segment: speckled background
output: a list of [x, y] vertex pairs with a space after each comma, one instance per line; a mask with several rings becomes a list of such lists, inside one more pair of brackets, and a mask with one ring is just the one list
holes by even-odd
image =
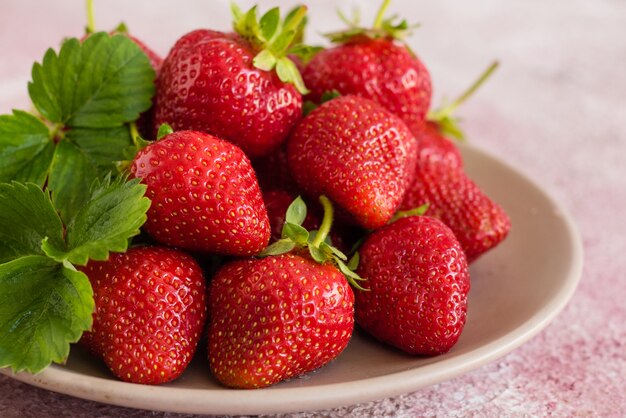
[[[414, 417], [418, 416], [477, 417], [593, 416], [626, 417], [626, 257], [626, 223], [621, 215], [626, 201], [626, 69], [626, 2], [619, 0], [535, 0], [394, 1], [391, 8], [424, 25], [409, 42], [431, 69], [436, 89], [435, 101], [462, 90], [490, 61], [497, 57], [503, 65], [491, 82], [461, 110], [469, 140], [505, 160], [538, 181], [572, 213], [583, 236], [585, 256], [583, 278], [571, 302], [550, 326], [529, 342], [503, 358], [463, 376], [416, 392], [380, 401], [313, 413], [291, 414], [296, 417]], [[32, 62], [41, 58], [45, 49], [64, 37], [80, 35], [85, 21], [82, 0], [0, 0], [0, 114], [25, 105], [26, 87]], [[112, 27], [124, 19], [135, 33], [164, 55], [177, 37], [189, 30], [220, 22], [217, 28], [227, 28], [228, 1], [148, 1], [96, 0], [99, 27]], [[0, 376], [0, 416], [6, 418], [29, 417], [184, 417], [176, 414], [126, 409], [55, 394]], [[334, 14], [337, 1], [311, 0], [311, 19], [321, 32], [341, 27]], [[358, 4], [369, 19], [379, 2], [341, 2], [345, 9]]]

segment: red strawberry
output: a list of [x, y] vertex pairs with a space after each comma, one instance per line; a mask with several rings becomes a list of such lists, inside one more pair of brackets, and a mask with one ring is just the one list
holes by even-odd
[[255, 388], [262, 387], [315, 370], [338, 356], [346, 346], [352, 334], [354, 320], [353, 293], [345, 278], [337, 268], [329, 264], [320, 265], [309, 258], [291, 254], [284, 254], [260, 259], [251, 259], [232, 262], [221, 269], [211, 282], [210, 299], [209, 358], [212, 371], [218, 380], [227, 386], [241, 388]]
[[107, 262], [91, 262], [81, 270], [88, 276], [93, 288], [96, 309], [94, 313], [92, 330], [83, 334], [80, 342], [102, 358], [113, 373], [122, 380], [141, 384], [160, 384], [176, 379], [185, 369], [194, 355], [206, 318], [206, 293], [205, 282], [199, 266], [191, 257], [178, 251], [161, 247], [135, 247], [124, 253], [113, 253]]
[[373, 29], [351, 27], [348, 31], [329, 34], [330, 39], [339, 45], [316, 54], [308, 64], [303, 73], [304, 80], [311, 93], [308, 97], [315, 102], [319, 102], [324, 92], [335, 90], [344, 95], [357, 95], [373, 100], [401, 118], [415, 134], [420, 131], [430, 105], [432, 90], [430, 74], [421, 61], [403, 44], [395, 40], [404, 36], [408, 28], [406, 21], [394, 26], [391, 20], [382, 20], [388, 2], [384, 2]]
[[442, 135], [439, 125], [435, 122], [427, 121], [422, 131], [417, 136], [420, 145], [418, 153], [418, 165], [431, 164], [443, 164], [452, 169], [463, 170], [463, 160], [460, 152], [457, 146], [449, 139]]
[[361, 280], [343, 262], [345, 256], [325, 243], [332, 221], [332, 207], [326, 197], [320, 197], [325, 213], [319, 230], [314, 236], [301, 226], [306, 216], [306, 207], [301, 199], [294, 201], [287, 211], [284, 238], [267, 248], [263, 253], [267, 258], [235, 261], [221, 268], [211, 282], [210, 298], [209, 355], [211, 369], [218, 380], [227, 386], [242, 388], [255, 388], [267, 386], [317, 369], [338, 356], [346, 346], [352, 334], [354, 322], [354, 296], [346, 278], [357, 286], [355, 280]]
[[498, 244], [506, 237], [510, 229], [510, 221], [504, 210], [481, 191], [479, 187], [464, 173], [461, 156], [457, 148], [445, 135], [463, 138], [463, 134], [452, 115], [455, 109], [481, 85], [497, 67], [497, 62], [490, 66], [472, 86], [456, 100], [447, 106], [433, 112], [426, 128], [419, 136], [421, 146], [416, 167], [415, 177], [404, 198], [399, 210], [409, 210], [427, 203], [429, 206], [426, 214], [440, 219], [452, 229], [463, 247], [470, 262]]
[[376, 338], [412, 354], [433, 355], [447, 352], [457, 342], [466, 321], [467, 297], [470, 287], [469, 273], [466, 258], [452, 231], [439, 220], [422, 215], [403, 218], [372, 233], [366, 240], [359, 251], [360, 261], [357, 272], [366, 279], [365, 286], [369, 291], [355, 291], [356, 304], [355, 315], [358, 324]]
[[509, 218], [503, 208], [493, 201], [481, 191], [479, 187], [461, 170], [451, 168], [445, 164], [435, 163], [418, 165], [414, 182], [409, 188], [399, 210], [408, 210], [428, 203], [428, 209], [426, 214], [440, 219], [451, 228], [458, 239], [470, 262], [498, 244], [507, 236], [511, 226]]
[[299, 189], [292, 177], [288, 164], [287, 151], [285, 146], [283, 146], [263, 158], [259, 158], [252, 161], [260, 186], [263, 191], [269, 191], [277, 189], [284, 190], [291, 193], [298, 194]]
[[231, 255], [250, 255], [258, 253], [267, 245], [270, 235], [270, 226], [260, 190], [253, 170], [247, 157], [237, 146], [204, 133], [189, 131], [180, 131], [166, 136], [138, 152], [131, 166], [131, 176], [140, 178], [148, 186], [147, 195], [152, 202], [144, 229], [156, 240], [162, 243], [204, 253], [212, 252]]
[[296, 126], [287, 144], [288, 159], [292, 175], [301, 188], [311, 196], [326, 195], [354, 217], [362, 227], [374, 229], [380, 227], [390, 220], [398, 207], [414, 174], [418, 142], [400, 119], [372, 101], [356, 96], [342, 96], [329, 101], [314, 110]]
[[[156, 104], [155, 131], [163, 123], [168, 123], [176, 130], [195, 130], [207, 132], [239, 145], [251, 157], [266, 155], [285, 141], [290, 130], [301, 117], [302, 109], [302, 97], [292, 82], [302, 91], [306, 91], [296, 67], [286, 56], [289, 41], [279, 47], [264, 40], [281, 38], [259, 33], [259, 27], [248, 26], [249, 20], [245, 17], [251, 15], [256, 22], [255, 8], [244, 15], [236, 10], [235, 27], [239, 34], [225, 33], [208, 30], [197, 30], [187, 34], [177, 41], [164, 61], [159, 77]], [[281, 33], [291, 33], [291, 40], [295, 35], [293, 28], [304, 18], [305, 8], [301, 8], [288, 25], [284, 25]], [[276, 65], [278, 73], [271, 71]], [[286, 39], [283, 35], [281, 41]]]

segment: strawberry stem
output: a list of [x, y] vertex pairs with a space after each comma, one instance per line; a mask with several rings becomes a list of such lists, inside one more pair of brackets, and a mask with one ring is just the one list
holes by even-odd
[[319, 247], [321, 243], [325, 240], [329, 233], [332, 225], [333, 220], [334, 212], [332, 204], [326, 196], [322, 195], [319, 198], [319, 200], [322, 205], [324, 212], [322, 222], [314, 239], [311, 245], [315, 247]]
[[95, 18], [93, 4], [93, 0], [87, 0], [87, 26], [86, 30], [88, 34], [92, 34], [96, 31]]
[[434, 112], [437, 115], [441, 115], [446, 116], [450, 115], [462, 104], [477, 91], [499, 66], [499, 63], [496, 61], [489, 66], [471, 86], [456, 99], [451, 103], [443, 108]]
[[376, 16], [373, 28], [376, 29], [382, 29], [384, 18], [386, 11], [388, 8], [391, 0], [384, 0], [384, 1], [379, 10]]

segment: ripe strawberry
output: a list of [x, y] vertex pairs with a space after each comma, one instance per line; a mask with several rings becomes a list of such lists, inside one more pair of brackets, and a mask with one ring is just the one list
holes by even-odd
[[[168, 123], [176, 130], [194, 130], [207, 132], [234, 143], [242, 148], [250, 158], [266, 155], [283, 143], [294, 124], [300, 119], [302, 111], [302, 98], [299, 91], [306, 91], [296, 66], [286, 55], [290, 42], [282, 42], [295, 36], [294, 28], [300, 24], [306, 12], [306, 8], [299, 8], [292, 19], [284, 25], [277, 25], [273, 32], [282, 31], [277, 37], [261, 31], [260, 26], [250, 26], [250, 19], [256, 20], [256, 8], [244, 15], [235, 7], [235, 28], [238, 33], [225, 33], [208, 30], [196, 30], [185, 35], [177, 41], [164, 61], [159, 77], [156, 101], [155, 131], [162, 123]], [[276, 66], [277, 72], [271, 71]]]
[[447, 352], [457, 342], [466, 321], [467, 297], [470, 287], [469, 273], [466, 258], [452, 231], [438, 219], [422, 216], [410, 216], [378, 229], [367, 238], [359, 251], [360, 261], [357, 271], [360, 276], [368, 278], [365, 284], [369, 291], [355, 291], [355, 315], [357, 323], [365, 330], [376, 338], [411, 354], [433, 355]]
[[461, 170], [451, 168], [445, 164], [435, 163], [418, 165], [414, 182], [409, 188], [399, 210], [408, 210], [425, 204], [429, 205], [426, 214], [442, 220], [455, 234], [467, 256], [468, 261], [472, 262], [481, 255], [501, 242], [507, 236], [511, 226], [509, 218], [503, 208], [493, 201]]
[[252, 160], [252, 164], [255, 170], [260, 186], [263, 191], [269, 191], [277, 189], [283, 190], [290, 193], [299, 194], [299, 189], [293, 178], [289, 169], [286, 146], [282, 146], [268, 155], [264, 157]]
[[353, 293], [345, 278], [337, 268], [329, 264], [319, 264], [309, 258], [291, 254], [284, 254], [261, 259], [251, 259], [236, 261], [226, 265], [219, 271], [211, 282], [210, 299], [209, 357], [212, 371], [218, 380], [227, 386], [241, 388], [255, 388], [262, 387], [315, 370], [338, 356], [346, 346], [352, 334], [354, 322]]
[[81, 269], [88, 277], [93, 288], [96, 309], [94, 313], [92, 330], [83, 334], [80, 342], [103, 359], [113, 374], [124, 381], [146, 384], [160, 384], [176, 379], [185, 369], [194, 355], [206, 318], [206, 288], [201, 269], [191, 257], [178, 251], [162, 247], [133, 247], [125, 253], [112, 253], [108, 261], [90, 263]]
[[363, 227], [373, 229], [380, 227], [390, 220], [398, 207], [413, 176], [418, 145], [416, 139], [400, 119], [372, 101], [358, 96], [342, 96], [329, 101], [314, 110], [296, 126], [287, 144], [288, 162], [294, 179], [307, 194], [314, 196], [325, 194], [346, 211]]
[[306, 216], [306, 207], [301, 199], [294, 201], [287, 210], [283, 238], [269, 247], [262, 253], [266, 258], [235, 261], [221, 268], [211, 282], [210, 296], [209, 357], [211, 369], [218, 380], [227, 386], [241, 388], [255, 388], [268, 386], [283, 380], [306, 373], [320, 367], [338, 356], [346, 346], [352, 334], [354, 322], [354, 296], [348, 281], [359, 287], [354, 280], [361, 280], [343, 262], [345, 255], [325, 243], [332, 221], [332, 205], [323, 195], [320, 200], [324, 208], [324, 217], [317, 234], [311, 234], [301, 226]]
[[460, 242], [470, 262], [498, 244], [506, 237], [510, 229], [510, 221], [504, 210], [481, 191], [479, 187], [464, 173], [461, 155], [456, 147], [445, 135], [463, 138], [463, 134], [452, 115], [455, 109], [481, 85], [498, 66], [494, 62], [464, 94], [447, 106], [433, 112], [425, 130], [419, 135], [420, 145], [414, 180], [408, 189], [399, 210], [408, 210], [427, 203], [429, 206], [426, 214], [440, 219], [451, 228]]
[[383, 20], [383, 13], [390, 2], [386, 1], [379, 13], [373, 29], [357, 28], [353, 23], [347, 31], [330, 34], [328, 37], [339, 45], [320, 52], [313, 57], [303, 72], [303, 79], [311, 92], [308, 98], [315, 102], [319, 102], [324, 92], [335, 90], [344, 95], [356, 95], [371, 99], [401, 118], [415, 134], [421, 130], [430, 104], [432, 93], [431, 77], [427, 69], [417, 56], [412, 53], [407, 46], [396, 41], [404, 36], [409, 28], [405, 21], [397, 25], [393, 24], [392, 19]]
[[146, 195], [152, 202], [144, 228], [155, 240], [168, 245], [205, 253], [213, 252], [230, 255], [250, 255], [258, 253], [267, 245], [270, 235], [270, 226], [260, 190], [253, 170], [247, 157], [237, 146], [205, 133], [190, 131], [180, 131], [168, 135], [138, 152], [130, 168], [131, 176], [140, 178], [148, 186]]

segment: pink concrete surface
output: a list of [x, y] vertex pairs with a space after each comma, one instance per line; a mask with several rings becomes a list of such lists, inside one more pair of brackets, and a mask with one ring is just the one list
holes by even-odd
[[[571, 211], [584, 238], [584, 276], [571, 302], [548, 328], [509, 355], [463, 376], [416, 392], [375, 402], [313, 413], [292, 414], [296, 417], [494, 417], [579, 416], [626, 417], [626, 223], [623, 218], [626, 201], [626, 71], [626, 2], [615, 0], [559, 0], [548, 2], [535, 0], [394, 1], [391, 8], [423, 24], [409, 42], [433, 72], [436, 102], [461, 90], [495, 57], [503, 64], [494, 79], [461, 111], [469, 139], [537, 180]], [[83, 0], [0, 0], [0, 113], [8, 113], [12, 107], [28, 108], [26, 85], [32, 63], [50, 46], [57, 46], [63, 37], [80, 35], [85, 24]], [[192, 29], [211, 26], [220, 29], [228, 28], [228, 1], [172, 0], [96, 1], [98, 27], [108, 30], [123, 19], [134, 33], [165, 55], [177, 37]], [[184, 417], [176, 414], [135, 410], [86, 401], [41, 390], [0, 375], [0, 416], [5, 418], [24, 417]], [[342, 27], [334, 12], [338, 1], [310, 0], [311, 21], [321, 32]], [[340, 3], [346, 11], [358, 5], [370, 19], [379, 2], [351, 1]], [[277, 2], [261, 0], [263, 8]], [[286, 0], [279, 4], [296, 4]]]

